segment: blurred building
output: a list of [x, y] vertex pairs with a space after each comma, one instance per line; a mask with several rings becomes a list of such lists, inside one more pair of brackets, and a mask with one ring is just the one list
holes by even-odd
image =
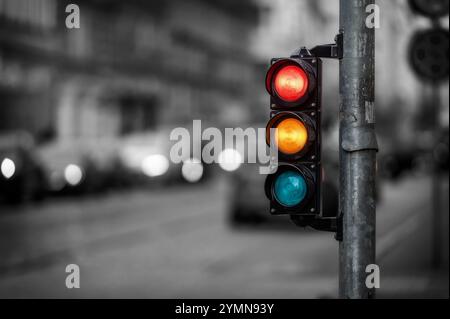
[[[423, 106], [423, 101], [427, 88], [412, 71], [408, 59], [408, 51], [410, 40], [415, 32], [432, 27], [429, 19], [417, 15], [412, 12], [407, 0], [380, 0], [376, 2], [380, 9], [380, 28], [375, 30], [376, 36], [376, 90], [377, 134], [392, 142], [396, 139], [403, 142], [410, 142], [415, 139], [413, 124], [414, 120], [421, 115], [420, 110]], [[300, 46], [312, 47], [316, 45], [332, 42], [339, 28], [339, 1], [321, 0], [304, 0], [300, 1], [284, 0], [259, 0], [270, 10], [264, 10], [261, 18], [264, 22], [259, 25], [253, 45], [254, 52], [263, 59], [267, 60], [274, 56], [285, 56]], [[323, 78], [323, 115], [326, 121], [329, 117], [334, 121], [338, 120], [339, 105], [338, 62], [324, 59]], [[443, 103], [440, 119], [443, 127], [448, 127], [449, 94], [448, 81], [442, 85], [440, 92]], [[448, 29], [448, 17], [443, 17], [440, 22], [444, 28]], [[337, 146], [337, 137], [334, 142]]]
[[[156, 129], [160, 126], [189, 125], [192, 119], [201, 119], [216, 126], [225, 125], [231, 126], [240, 120], [244, 124], [265, 122], [267, 114], [267, 99], [263, 86], [265, 66], [271, 57], [287, 55], [301, 45], [309, 47], [332, 41], [338, 29], [338, 2], [323, 0], [300, 1], [284, 0], [241, 1], [235, 0], [153, 1], [83, 0], [77, 1], [81, 11], [81, 29], [67, 29], [65, 25], [67, 1], [47, 0], [0, 0], [0, 117], [0, 131], [26, 129], [38, 138], [114, 137], [136, 132]], [[390, 1], [379, 1], [381, 25], [376, 31], [376, 101], [379, 133], [402, 140], [412, 139], [412, 124], [422, 105], [424, 86], [413, 74], [407, 60], [407, 50], [413, 32], [430, 26], [430, 22], [412, 13], [406, 0]], [[338, 117], [338, 62], [324, 61], [324, 120], [336, 121]], [[442, 124], [448, 128], [448, 84], [441, 89], [443, 105]], [[442, 21], [444, 27], [448, 28], [448, 21]]]
[[250, 52], [249, 41], [259, 17], [259, 7], [251, 2], [223, 0], [169, 1], [131, 1], [79, 0], [81, 28], [68, 30], [65, 25], [67, 1], [47, 0], [0, 0], [0, 131], [25, 130], [42, 140], [51, 139], [113, 137], [135, 132], [158, 129], [162, 125], [185, 124], [197, 119], [219, 123], [228, 109], [253, 109], [254, 95], [258, 90], [262, 69]]

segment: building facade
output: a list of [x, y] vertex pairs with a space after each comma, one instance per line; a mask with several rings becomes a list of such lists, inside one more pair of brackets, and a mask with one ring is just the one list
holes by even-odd
[[141, 131], [156, 130], [161, 126], [184, 125], [197, 118], [220, 125], [229, 108], [241, 109], [243, 115], [257, 108], [255, 95], [259, 94], [263, 68], [250, 52], [250, 38], [258, 22], [259, 8], [251, 2], [245, 3], [230, 0], [152, 1], [80, 0], [76, 3], [80, 10], [80, 29], [68, 29], [65, 23], [69, 1], [45, 0], [0, 0], [0, 131], [27, 130], [39, 139], [56, 139], [116, 137]]

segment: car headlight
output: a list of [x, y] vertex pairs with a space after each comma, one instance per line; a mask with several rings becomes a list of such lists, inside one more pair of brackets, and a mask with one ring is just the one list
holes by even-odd
[[141, 167], [142, 172], [146, 175], [150, 177], [155, 177], [163, 175], [168, 171], [169, 167], [169, 162], [167, 158], [163, 155], [159, 154], [154, 154], [156, 155], [151, 155], [146, 157], [142, 160]]
[[228, 172], [232, 172], [238, 170], [242, 163], [242, 156], [237, 150], [230, 148], [224, 150], [219, 154], [218, 159], [219, 166], [224, 170]]
[[182, 169], [182, 175], [185, 180], [191, 183], [195, 183], [199, 181], [202, 178], [204, 170], [203, 165], [200, 160], [196, 159], [188, 159], [183, 162]]
[[64, 178], [68, 184], [72, 186], [76, 186], [80, 184], [84, 176], [84, 175], [83, 171], [81, 167], [75, 164], [70, 164], [65, 167], [64, 172]]
[[14, 161], [9, 158], [4, 158], [1, 164], [1, 172], [3, 176], [7, 179], [10, 179], [14, 174], [16, 170], [16, 167]]

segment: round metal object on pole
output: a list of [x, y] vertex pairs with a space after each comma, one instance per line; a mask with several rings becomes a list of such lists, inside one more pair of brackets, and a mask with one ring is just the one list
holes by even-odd
[[416, 32], [411, 39], [409, 47], [409, 61], [412, 68], [419, 78], [427, 82], [439, 83], [449, 78], [449, 31], [439, 28], [435, 28]]
[[413, 11], [423, 16], [433, 19], [441, 18], [449, 14], [449, 0], [409, 0], [409, 3]]

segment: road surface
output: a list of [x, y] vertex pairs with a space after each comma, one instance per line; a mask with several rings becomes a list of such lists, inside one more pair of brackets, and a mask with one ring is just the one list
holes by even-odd
[[[227, 224], [228, 185], [225, 179], [201, 185], [172, 187], [165, 189], [140, 190], [90, 197], [49, 200], [41, 204], [17, 208], [1, 206], [0, 223], [0, 298], [70, 298], [83, 297], [106, 298], [111, 297], [134, 298], [336, 298], [338, 279], [338, 245], [331, 234], [297, 229], [289, 224], [284, 227], [245, 227], [234, 229]], [[383, 201], [379, 204], [377, 227], [377, 253], [381, 271], [381, 288], [378, 295], [382, 297], [448, 297], [448, 246], [445, 271], [430, 270], [430, 239], [428, 179], [423, 178], [410, 178], [395, 184], [385, 184], [382, 189]], [[77, 264], [80, 268], [81, 288], [67, 289], [65, 283], [67, 274], [64, 270], [68, 264]], [[443, 217], [443, 231], [448, 245], [448, 196]], [[448, 194], [448, 177], [445, 187]]]

